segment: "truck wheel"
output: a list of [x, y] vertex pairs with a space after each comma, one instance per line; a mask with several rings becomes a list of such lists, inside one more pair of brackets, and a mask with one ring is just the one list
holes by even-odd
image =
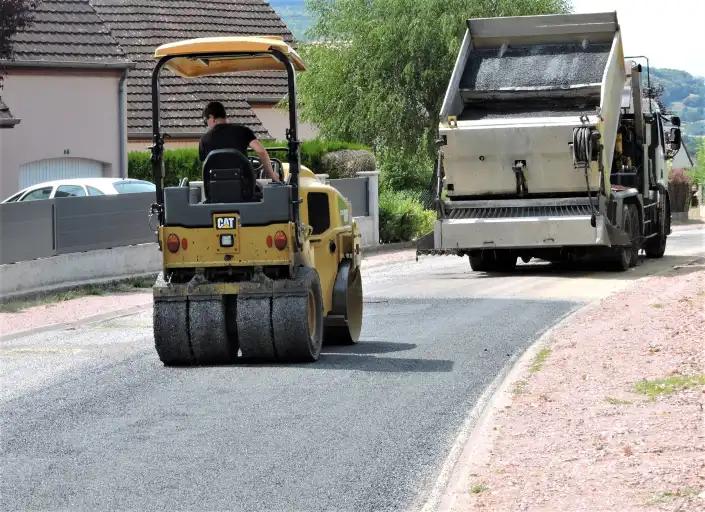
[[471, 269], [479, 272], [486, 271], [490, 270], [490, 264], [484, 253], [478, 253], [476, 254], [469, 254], [469, 258]]
[[613, 248], [613, 256], [612, 258], [615, 270], [620, 271], [627, 271], [632, 265], [634, 249], [634, 240], [635, 236], [634, 231], [635, 229], [630, 208], [626, 205], [625, 205], [622, 212], [624, 221], [624, 231], [629, 234], [631, 244], [627, 246], [621, 246]]
[[668, 202], [662, 194], [658, 207], [659, 216], [656, 220], [658, 227], [657, 236], [651, 238], [646, 241], [644, 248], [646, 256], [650, 258], [660, 258], [664, 255], [667, 242], [667, 235], [670, 229], [670, 208]]
[[495, 253], [494, 260], [495, 258], [494, 266], [496, 271], [503, 272], [510, 272], [514, 270], [516, 266], [517, 260], [517, 256], [514, 252], [510, 251], [499, 251]]
[[636, 205], [630, 203], [627, 210], [630, 222], [630, 227], [629, 231], [631, 240], [630, 259], [629, 266], [634, 267], [638, 264], [639, 256], [641, 233], [638, 211]]

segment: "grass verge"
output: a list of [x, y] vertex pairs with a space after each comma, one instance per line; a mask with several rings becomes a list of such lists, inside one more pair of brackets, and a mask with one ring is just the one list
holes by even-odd
[[611, 405], [630, 405], [634, 402], [632, 402], [628, 400], [624, 400], [608, 396], [608, 397], [605, 398], [605, 401]]
[[661, 379], [647, 380], [645, 379], [636, 383], [634, 386], [636, 392], [647, 396], [652, 399], [661, 395], [666, 395], [701, 385], [705, 385], [705, 374], [688, 376], [680, 375], [676, 375]]
[[480, 484], [475, 484], [470, 487], [470, 492], [473, 494], [479, 494], [488, 490], [488, 487], [483, 483], [478, 483]]
[[552, 352], [550, 348], [544, 347], [537, 353], [532, 362], [529, 368], [529, 372], [533, 374], [539, 372], [543, 367], [547, 359]]
[[675, 491], [666, 491], [655, 494], [647, 503], [647, 505], [651, 505], [664, 504], [668, 503], [675, 499], [680, 498], [684, 498], [693, 497], [699, 494], [699, 490], [689, 487], [684, 488]]
[[101, 296], [122, 293], [126, 293], [145, 290], [151, 288], [154, 283], [154, 277], [139, 277], [118, 281], [113, 281], [102, 284], [93, 284], [78, 287], [74, 289], [57, 292], [52, 292], [27, 299], [19, 299], [0, 302], [0, 312], [7, 313], [12, 313], [21, 311], [32, 307], [65, 301], [86, 296]]

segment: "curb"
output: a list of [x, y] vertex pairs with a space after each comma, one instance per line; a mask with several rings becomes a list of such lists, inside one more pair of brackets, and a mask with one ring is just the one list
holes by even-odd
[[524, 351], [516, 353], [504, 366], [478, 399], [474, 407], [470, 410], [450, 451], [441, 468], [440, 474], [426, 500], [421, 507], [422, 512], [440, 511], [444, 512], [454, 510], [455, 498], [459, 490], [463, 490], [467, 475], [466, 471], [456, 471], [459, 461], [468, 459], [473, 452], [485, 446], [472, 442], [481, 438], [502, 403], [499, 398], [503, 396], [516, 376], [532, 359], [554, 331], [568, 322], [575, 316], [594, 305], [590, 303], [579, 307], [563, 316], [558, 322], [539, 333], [538, 337], [527, 346]]
[[368, 255], [376, 255], [376, 254], [392, 252], [401, 250], [412, 249], [416, 249], [416, 241], [409, 241], [405, 242], [391, 243], [385, 244], [381, 244], [367, 248], [362, 248], [363, 255], [363, 259]]
[[[508, 361], [492, 382], [484, 391], [466, 417], [447, 457], [441, 467], [438, 478], [420, 508], [424, 512], [452, 512], [455, 508], [457, 499], [466, 489], [465, 485], [469, 479], [469, 466], [458, 471], [461, 460], [471, 460], [489, 448], [483, 441], [490, 431], [491, 423], [499, 410], [510, 401], [507, 393], [511, 384], [522, 371], [529, 366], [531, 360], [546, 343], [554, 331], [569, 323], [576, 316], [592, 308], [598, 307], [599, 303], [614, 293], [592, 301], [567, 314], [556, 323], [548, 328], [523, 351]], [[656, 273], [644, 276], [629, 284], [632, 286], [641, 279], [658, 277], [703, 261], [701, 256], [693, 256], [688, 263], [668, 268]]]
[[158, 272], [145, 272], [143, 273], [104, 278], [86, 280], [63, 283], [39, 289], [35, 289], [11, 294], [0, 297], [0, 304], [18, 301], [27, 301], [48, 296], [54, 294], [78, 289], [79, 290], [93, 286], [106, 287], [139, 279], [145, 278], [156, 279]]

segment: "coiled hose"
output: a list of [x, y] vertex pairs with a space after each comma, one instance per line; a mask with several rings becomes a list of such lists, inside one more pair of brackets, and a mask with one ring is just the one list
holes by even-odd
[[585, 126], [573, 128], [573, 140], [572, 144], [573, 152], [573, 163], [576, 168], [583, 168], [584, 172], [588, 198], [592, 212], [591, 223], [594, 227], [596, 222], [596, 218], [598, 212], [593, 202], [592, 193], [589, 181], [588, 171], [592, 157], [593, 131], [591, 127]]
[[587, 126], [577, 127], [573, 129], [573, 140], [572, 144], [573, 152], [573, 162], [575, 167], [580, 167], [587, 168], [592, 158], [592, 128]]

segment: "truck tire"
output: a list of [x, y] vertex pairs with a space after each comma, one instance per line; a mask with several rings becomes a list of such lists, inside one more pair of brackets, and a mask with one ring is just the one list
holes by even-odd
[[479, 272], [486, 271], [490, 270], [490, 263], [486, 257], [484, 253], [478, 253], [474, 254], [470, 253], [469, 256], [470, 265], [472, 270]]
[[660, 258], [664, 255], [667, 242], [667, 236], [670, 229], [670, 206], [668, 201], [663, 192], [659, 200], [658, 217], [656, 220], [658, 227], [657, 236], [649, 238], [644, 245], [645, 254], [649, 258]]
[[490, 250], [477, 253], [471, 253], [469, 256], [470, 264], [473, 271], [498, 272], [510, 272], [516, 267], [517, 259], [517, 255], [513, 251], [507, 250]]
[[637, 206], [633, 204], [629, 204], [627, 210], [630, 221], [630, 230], [629, 230], [631, 242], [630, 259], [629, 267], [634, 267], [638, 265], [639, 257], [639, 252], [641, 248], [641, 241], [642, 233]]

